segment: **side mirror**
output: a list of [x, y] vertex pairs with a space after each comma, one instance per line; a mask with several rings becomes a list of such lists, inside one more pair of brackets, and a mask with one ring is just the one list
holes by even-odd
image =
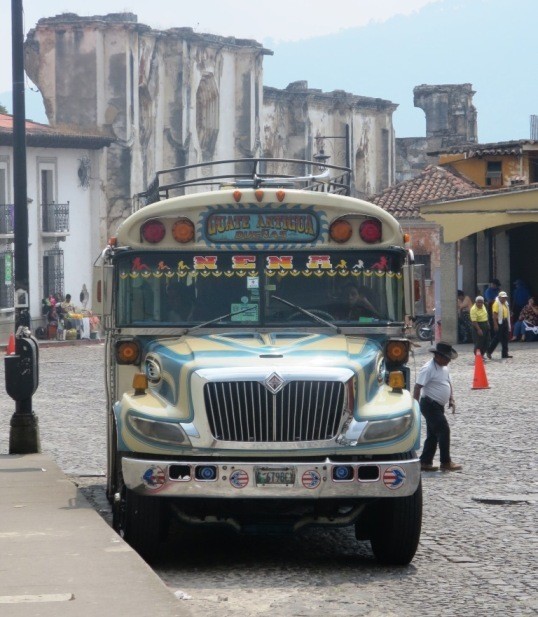
[[411, 317], [425, 313], [425, 268], [424, 264], [418, 264], [410, 263], [403, 266], [404, 286], [404, 292], [405, 314]]
[[110, 316], [112, 311], [112, 296], [113, 274], [113, 266], [108, 264], [94, 266], [93, 279], [93, 295], [92, 310], [99, 315], [103, 317]]

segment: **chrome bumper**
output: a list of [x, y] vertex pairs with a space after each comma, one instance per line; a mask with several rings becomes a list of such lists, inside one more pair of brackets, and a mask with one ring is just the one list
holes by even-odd
[[[329, 459], [322, 463], [302, 462], [225, 462], [210, 460], [206, 462], [145, 460], [141, 459], [122, 458], [123, 477], [126, 487], [142, 495], [157, 495], [165, 497], [210, 498], [309, 498], [313, 499], [336, 498], [404, 497], [413, 494], [418, 488], [421, 473], [419, 459], [399, 461], [385, 461], [345, 463], [334, 462]], [[289, 484], [268, 483], [275, 479]]]

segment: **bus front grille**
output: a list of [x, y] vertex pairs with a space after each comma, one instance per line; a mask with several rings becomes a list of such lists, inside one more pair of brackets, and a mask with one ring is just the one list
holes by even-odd
[[232, 382], [209, 382], [204, 385], [204, 398], [209, 424], [213, 437], [218, 440], [242, 442], [295, 442], [325, 440], [333, 439], [337, 433], [344, 411], [344, 383], [332, 381], [296, 381], [287, 383], [279, 392], [273, 394], [267, 390], [263, 384], [255, 381], [234, 381]]

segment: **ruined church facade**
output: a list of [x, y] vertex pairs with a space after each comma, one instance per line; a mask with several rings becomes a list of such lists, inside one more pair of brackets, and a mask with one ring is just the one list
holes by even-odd
[[392, 116], [398, 105], [381, 99], [358, 96], [342, 91], [326, 93], [309, 87], [306, 82], [295, 82], [282, 90], [263, 86], [263, 59], [272, 52], [255, 41], [197, 33], [188, 27], [157, 31], [139, 23], [132, 13], [88, 17], [67, 14], [42, 19], [28, 34], [25, 46], [25, 62], [28, 75], [41, 91], [50, 125], [103, 134], [112, 140], [106, 151], [104, 176], [94, 177], [95, 189], [101, 193], [100, 235], [103, 243], [131, 211], [133, 195], [146, 189], [159, 170], [209, 161], [261, 156], [311, 159], [321, 152], [335, 165], [349, 164], [353, 169], [354, 195], [363, 196], [379, 192], [394, 183], [396, 160]]

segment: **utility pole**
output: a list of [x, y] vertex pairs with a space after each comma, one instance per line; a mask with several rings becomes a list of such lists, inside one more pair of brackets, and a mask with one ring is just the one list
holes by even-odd
[[12, 63], [13, 111], [14, 229], [15, 329], [15, 352], [5, 356], [6, 391], [15, 401], [16, 407], [10, 423], [10, 439], [9, 450], [10, 454], [26, 454], [40, 452], [38, 420], [32, 409], [32, 397], [38, 385], [38, 343], [30, 333], [29, 270], [28, 247], [28, 221], [25, 107], [23, 42], [24, 44], [22, 0], [11, 0], [12, 20]]

